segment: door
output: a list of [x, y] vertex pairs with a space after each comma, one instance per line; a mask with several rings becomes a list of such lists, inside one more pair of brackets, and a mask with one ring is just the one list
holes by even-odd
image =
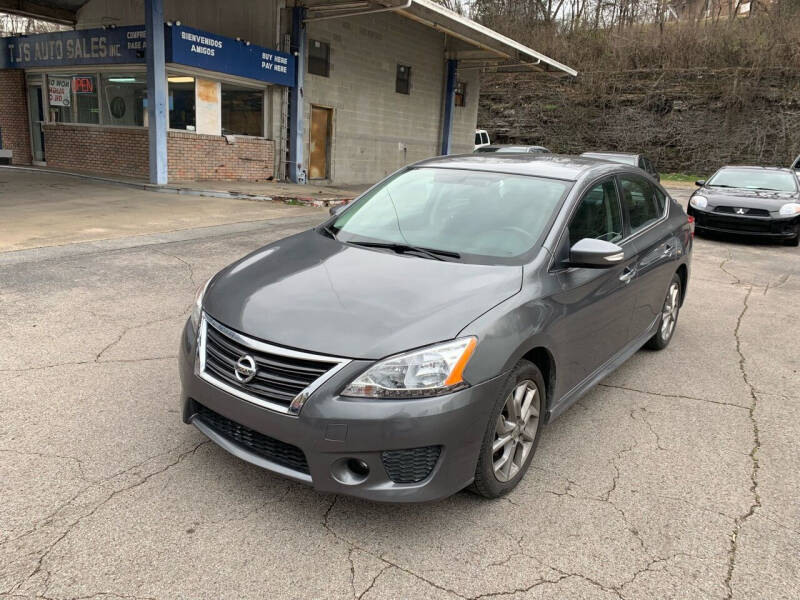
[[619, 179], [623, 209], [632, 237], [631, 242], [635, 247], [638, 258], [635, 266], [636, 278], [632, 286], [636, 293], [636, 304], [632, 314], [631, 328], [634, 338], [649, 330], [660, 313], [674, 269], [674, 262], [679, 252], [679, 241], [669, 227], [663, 220], [667, 206], [667, 198], [660, 190], [643, 178], [635, 175], [621, 175]]
[[552, 297], [560, 305], [564, 318], [559, 321], [553, 334], [568, 351], [571, 361], [562, 372], [567, 380], [564, 389], [571, 389], [588, 377], [622, 350], [630, 340], [630, 321], [635, 299], [630, 286], [634, 273], [635, 251], [629, 244], [625, 244], [622, 212], [615, 181], [612, 177], [593, 184], [582, 197], [571, 219], [569, 227], [562, 238], [559, 253], [563, 260], [568, 259], [569, 247], [581, 239], [588, 238], [600, 239], [621, 245], [625, 251], [624, 262], [605, 268], [585, 268], [573, 267], [561, 269], [558, 274], [561, 291]]
[[28, 85], [28, 94], [29, 125], [31, 137], [31, 145], [34, 164], [44, 164], [46, 159], [45, 154], [45, 148], [43, 128], [44, 118], [44, 107], [42, 89], [42, 85]]
[[332, 119], [332, 109], [312, 106], [311, 122], [310, 143], [309, 179], [329, 179], [330, 151], [330, 139]]

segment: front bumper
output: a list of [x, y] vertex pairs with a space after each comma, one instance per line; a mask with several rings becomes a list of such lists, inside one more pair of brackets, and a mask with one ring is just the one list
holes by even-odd
[[[195, 375], [195, 333], [188, 321], [182, 335], [179, 364], [182, 387], [181, 396], [183, 420], [196, 426], [214, 442], [242, 459], [287, 477], [310, 484], [319, 491], [345, 494], [378, 501], [395, 502], [432, 501], [452, 495], [472, 482], [480, 448], [491, 410], [504, 382], [502, 376], [457, 392], [439, 397], [409, 400], [377, 400], [344, 398], [337, 395], [339, 391], [372, 362], [354, 360], [315, 391], [297, 416], [272, 411], [230, 394]], [[307, 469], [291, 468], [264, 458], [213, 425], [213, 421], [204, 418], [204, 407], [221, 416], [224, 422], [244, 427], [245, 436], [250, 431], [299, 448], [305, 456]], [[441, 447], [438, 459], [427, 477], [416, 483], [395, 483], [388, 474], [383, 455], [386, 451], [427, 448], [433, 446]], [[348, 460], [363, 461], [370, 471], [364, 479], [348, 477], [342, 470]]]
[[687, 213], [695, 218], [695, 229], [741, 235], [769, 237], [779, 239], [787, 239], [792, 238], [798, 234], [798, 224], [800, 224], [800, 217], [789, 217], [781, 218], [742, 216], [726, 213], [720, 213], [697, 209], [689, 205]]

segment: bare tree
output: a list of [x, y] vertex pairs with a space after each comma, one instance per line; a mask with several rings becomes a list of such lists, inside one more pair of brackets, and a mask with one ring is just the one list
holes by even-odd
[[19, 34], [34, 34], [68, 30], [70, 28], [63, 25], [19, 15], [0, 12], [0, 37], [4, 37]]

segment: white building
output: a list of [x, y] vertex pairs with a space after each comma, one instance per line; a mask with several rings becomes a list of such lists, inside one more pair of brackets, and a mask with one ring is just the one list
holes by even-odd
[[[471, 151], [476, 126], [481, 67], [513, 63], [573, 75], [573, 70], [429, 0], [344, 0], [337, 2], [315, 0], [307, 4], [270, 0], [196, 0], [56, 0], [42, 3], [10, 2], [10, 10], [73, 24], [76, 30], [0, 40], [0, 138], [16, 164], [39, 163], [75, 171], [143, 177], [162, 184], [169, 180], [235, 179], [266, 180], [273, 178], [343, 184], [373, 182], [404, 165], [436, 154]], [[155, 52], [145, 51], [149, 40]]]

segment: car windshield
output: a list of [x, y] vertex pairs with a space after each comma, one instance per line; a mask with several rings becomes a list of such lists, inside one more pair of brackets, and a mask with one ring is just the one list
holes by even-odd
[[339, 217], [329, 229], [342, 242], [371, 244], [384, 243], [448, 253], [443, 259], [470, 261], [468, 255], [481, 262], [480, 257], [497, 259], [517, 257], [531, 250], [538, 241], [572, 183], [560, 180], [502, 173], [423, 167], [401, 172], [369, 191]]
[[785, 192], [794, 192], [797, 188], [795, 177], [791, 172], [750, 169], [725, 168], [720, 170], [707, 182], [707, 186], [720, 187], [726, 187], [744, 189], [765, 190]]

